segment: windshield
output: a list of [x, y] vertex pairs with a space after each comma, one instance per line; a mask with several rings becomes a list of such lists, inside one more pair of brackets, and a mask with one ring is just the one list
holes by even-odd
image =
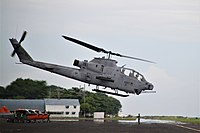
[[135, 78], [140, 81], [146, 81], [142, 74], [141, 74], [138, 72], [132, 69], [126, 68], [121, 68], [121, 72], [127, 76], [134, 78]]

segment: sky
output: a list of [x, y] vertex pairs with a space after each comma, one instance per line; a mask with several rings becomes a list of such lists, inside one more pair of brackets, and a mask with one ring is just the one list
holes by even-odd
[[[126, 65], [126, 67], [135, 69], [144, 75], [146, 79], [154, 85], [155, 94], [130, 95], [127, 99], [115, 96], [122, 103], [122, 113], [136, 115], [139, 113], [142, 115], [174, 115], [196, 117], [200, 117], [200, 63], [199, 59], [200, 55], [200, 0], [194, 0], [117, 0], [61, 0], [57, 1], [41, 0], [0, 0], [0, 85], [5, 87], [18, 78], [30, 78], [34, 80], [43, 80], [47, 81], [48, 85], [55, 85], [67, 88], [82, 86], [85, 84], [80, 82], [25, 65], [19, 63], [17, 56], [11, 58], [11, 54], [13, 49], [8, 39], [14, 37], [19, 40], [24, 30], [28, 32], [27, 36], [22, 45], [35, 60], [74, 67], [72, 65], [74, 59], [83, 60], [90, 60], [94, 57], [101, 57], [106, 55], [95, 52], [64, 40], [61, 36], [64, 35], [70, 36], [108, 50], [130, 56], [138, 57], [156, 62], [156, 64], [147, 63], [113, 56], [112, 58], [118, 61], [118, 66]], [[95, 86], [86, 86], [86, 90], [91, 91]]]

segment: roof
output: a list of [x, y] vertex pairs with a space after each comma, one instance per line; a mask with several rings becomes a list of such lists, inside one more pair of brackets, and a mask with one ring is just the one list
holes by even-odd
[[11, 111], [15, 111], [17, 109], [37, 109], [42, 112], [46, 111], [45, 110], [45, 105], [57, 105], [74, 106], [79, 106], [80, 104], [78, 99], [43, 99], [45, 100], [41, 99], [0, 99], [0, 108], [4, 106], [5, 106]]
[[42, 112], [44, 112], [45, 111], [44, 106], [45, 108], [44, 103], [45, 105], [44, 100], [40, 99], [42, 100], [36, 99], [0, 99], [0, 107], [5, 106], [11, 111], [15, 111], [17, 109], [21, 108], [26, 109], [24, 108], [29, 109], [37, 109], [41, 111]]
[[61, 105], [70, 106], [68, 105], [76, 106], [80, 105], [79, 100], [77, 99], [44, 99], [45, 103], [45, 105]]

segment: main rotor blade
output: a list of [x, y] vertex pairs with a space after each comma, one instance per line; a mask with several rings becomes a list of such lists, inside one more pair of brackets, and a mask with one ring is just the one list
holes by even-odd
[[114, 55], [117, 56], [131, 59], [138, 60], [151, 63], [156, 63], [148, 60], [147, 60], [134, 57], [124, 55], [118, 54], [120, 53], [115, 53], [111, 51], [108, 51], [102, 48], [97, 47], [92, 45], [76, 39], [69, 37], [63, 35], [62, 37], [67, 40], [78, 44], [85, 47], [95, 51], [97, 52], [101, 52], [106, 53], [110, 55]]
[[92, 45], [79, 40], [69, 37], [63, 35], [62, 37], [67, 40], [70, 41], [71, 41], [85, 47], [95, 51], [98, 52], [99, 52], [110, 53], [102, 48], [97, 47]]
[[138, 60], [151, 63], [155, 63], [155, 62], [147, 60], [134, 57], [122, 55], [119, 57], [123, 57], [131, 59]]
[[120, 53], [114, 53], [110, 51], [110, 54], [121, 57], [132, 59], [142, 61], [152, 63], [156, 63], [148, 60], [147, 60], [139, 58], [129, 56], [118, 54]]

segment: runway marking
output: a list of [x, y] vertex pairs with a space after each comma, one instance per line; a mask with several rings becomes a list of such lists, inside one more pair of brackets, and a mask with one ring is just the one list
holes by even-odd
[[191, 130], [195, 131], [200, 132], [200, 130], [193, 128], [188, 127], [180, 125], [175, 125], [179, 127], [180, 127]]

